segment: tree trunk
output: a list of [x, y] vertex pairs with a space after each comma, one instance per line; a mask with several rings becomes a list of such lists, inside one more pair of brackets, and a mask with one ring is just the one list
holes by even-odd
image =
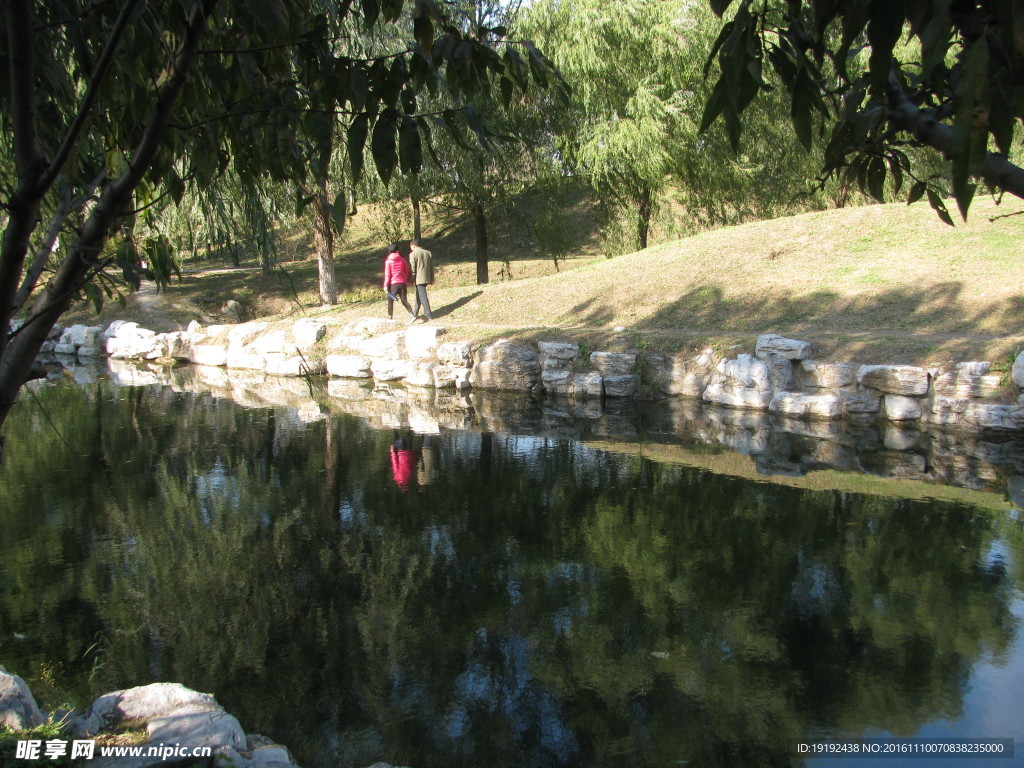
[[421, 238], [421, 211], [419, 198], [414, 194], [412, 197], [413, 218], [414, 238], [418, 240]]
[[[8, 336], [7, 320], [21, 275], [30, 235], [38, 224], [39, 203], [50, 185], [41, 183], [46, 171], [34, 161], [19, 168], [20, 182], [5, 232], [0, 253], [0, 292], [5, 300], [0, 316], [5, 321], [0, 330], [4, 341], [0, 345], [0, 427], [4, 423], [47, 335], [83, 285], [94, 279], [104, 246], [112, 229], [130, 204], [133, 192], [150, 166], [170, 123], [171, 116], [199, 48], [199, 43], [216, 0], [204, 0], [203, 4], [192, 9], [183, 43], [176, 56], [170, 75], [159, 91], [152, 115], [132, 155], [126, 171], [107, 185], [79, 233], [77, 241], [32, 305], [28, 320], [16, 334]], [[19, 124], [18, 128], [33, 132], [36, 126]], [[23, 140], [22, 136], [14, 135], [15, 143]]]
[[477, 283], [484, 284], [489, 283], [488, 264], [488, 238], [486, 214], [482, 204], [476, 203], [473, 209], [475, 231], [476, 249]]
[[647, 248], [649, 231], [651, 219], [653, 215], [653, 204], [650, 190], [646, 187], [641, 194], [640, 198], [637, 205], [638, 223], [638, 250], [643, 250]]
[[319, 284], [319, 296], [323, 306], [333, 305], [337, 304], [337, 292], [333, 252], [334, 245], [332, 223], [326, 207], [326, 199], [323, 194], [319, 194], [314, 197], [312, 206], [314, 223], [314, 243], [318, 262]]

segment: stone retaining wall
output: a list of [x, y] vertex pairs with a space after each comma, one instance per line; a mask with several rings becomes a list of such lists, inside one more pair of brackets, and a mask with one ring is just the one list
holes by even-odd
[[830, 362], [813, 360], [810, 343], [766, 333], [755, 340], [754, 352], [720, 356], [708, 349], [692, 356], [595, 351], [588, 354], [576, 343], [503, 339], [484, 345], [449, 339], [445, 328], [437, 326], [402, 327], [385, 319], [364, 319], [342, 326], [312, 319], [290, 322], [252, 322], [229, 326], [201, 326], [193, 321], [185, 331], [159, 334], [119, 320], [107, 328], [79, 326], [56, 330], [43, 351], [92, 359], [104, 354], [121, 359], [166, 359], [287, 376], [320, 375], [405, 383], [419, 387], [546, 392], [574, 399], [687, 397], [730, 408], [763, 411], [794, 419], [876, 421], [976, 431], [1024, 432], [1024, 352], [1009, 371], [997, 374], [989, 361], [949, 362], [926, 367], [903, 365], [862, 365], [852, 361]]

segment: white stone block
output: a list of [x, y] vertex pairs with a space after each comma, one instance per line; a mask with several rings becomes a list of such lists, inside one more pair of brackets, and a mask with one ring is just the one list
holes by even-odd
[[332, 376], [346, 378], [370, 378], [372, 375], [370, 358], [356, 355], [327, 355], [326, 364], [327, 373]]
[[435, 387], [435, 381], [434, 370], [438, 365], [434, 363], [410, 362], [408, 365], [408, 371], [406, 377], [406, 383], [413, 386], [426, 387]]
[[604, 392], [607, 397], [628, 398], [635, 395], [638, 387], [638, 376], [634, 375], [620, 375], [618, 376], [604, 376]]
[[448, 342], [439, 344], [435, 352], [435, 355], [438, 361], [443, 364], [469, 368], [471, 366], [473, 358], [473, 345], [469, 342], [462, 341], [460, 342]]
[[929, 384], [929, 372], [923, 368], [905, 365], [863, 365], [857, 371], [857, 381], [863, 386], [878, 390], [884, 393], [907, 396], [919, 396], [927, 393]]
[[809, 358], [811, 354], [811, 344], [808, 342], [791, 339], [772, 334], [765, 334], [758, 337], [755, 347], [755, 356], [763, 359], [771, 355], [776, 355], [787, 360], [804, 360]]
[[405, 332], [405, 355], [412, 360], [422, 360], [433, 357], [440, 343], [440, 338], [445, 332], [444, 328], [436, 326], [411, 326]]
[[314, 345], [326, 336], [327, 329], [326, 324], [321, 321], [311, 318], [303, 318], [296, 321], [293, 326], [293, 332], [295, 343], [300, 349], [305, 350]]
[[979, 403], [974, 402], [968, 405], [962, 416], [961, 423], [966, 426], [989, 431], [1019, 431], [1024, 430], [1024, 407], [1017, 405], [1006, 405]]
[[227, 347], [222, 345], [210, 344], [193, 344], [191, 350], [190, 358], [191, 362], [199, 365], [210, 366], [225, 366], [227, 362]]
[[600, 351], [590, 354], [590, 363], [604, 378], [613, 377], [620, 377], [633, 374], [637, 360], [637, 355], [633, 353], [618, 353]]
[[824, 389], [838, 390], [855, 384], [858, 364], [849, 362], [831, 363], [821, 363], [811, 360], [803, 360], [800, 364], [800, 372], [803, 386]]
[[813, 395], [804, 393], [783, 391], [775, 394], [767, 408], [771, 412], [793, 418], [806, 418], [830, 420], [840, 418], [842, 414], [842, 402], [838, 395], [833, 394]]
[[405, 379], [408, 374], [410, 364], [407, 360], [374, 359], [371, 364], [371, 370], [374, 379], [380, 381], [396, 381]]
[[894, 394], [886, 394], [883, 398], [882, 412], [885, 418], [891, 421], [911, 421], [921, 419], [923, 412], [921, 399]]

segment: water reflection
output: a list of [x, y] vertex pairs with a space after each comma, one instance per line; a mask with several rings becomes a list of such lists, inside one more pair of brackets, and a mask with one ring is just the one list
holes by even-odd
[[[0, 469], [0, 663], [29, 677], [54, 662], [74, 697], [153, 680], [175, 680], [216, 695], [250, 730], [286, 742], [305, 766], [367, 765], [379, 759], [412, 766], [795, 765], [795, 742], [814, 736], [885, 732], [908, 736], [942, 722], [955, 735], [1024, 738], [1024, 733], [989, 733], [984, 710], [1009, 694], [990, 673], [983, 702], [971, 685], [979, 668], [1001, 668], [1009, 681], [1021, 679], [1020, 615], [1024, 534], [1000, 497], [973, 493], [945, 500], [859, 493], [856, 486], [817, 489], [740, 477], [758, 456], [797, 471], [837, 456], [912, 472], [887, 452], [921, 457], [933, 477], [943, 455], [935, 440], [896, 452], [880, 437], [868, 450], [810, 425], [781, 436], [746, 414], [728, 414], [699, 426], [676, 404], [577, 414], [568, 403], [528, 408], [519, 400], [431, 395], [430, 406], [398, 387], [366, 396], [333, 383], [331, 397], [296, 386], [291, 407], [274, 407], [254, 382], [222, 383], [233, 397], [182, 378], [170, 385], [124, 388], [102, 379], [86, 386], [52, 386], [36, 393], [64, 440], [24, 400], [12, 415], [6, 462]], [[412, 456], [402, 489], [391, 463], [397, 437]], [[754, 456], [720, 453], [727, 436]], [[965, 470], [983, 464], [957, 446]], [[1017, 458], [993, 465], [992, 485]]]

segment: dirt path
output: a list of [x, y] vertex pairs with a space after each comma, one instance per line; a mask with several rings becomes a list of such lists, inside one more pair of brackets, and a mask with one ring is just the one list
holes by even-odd
[[127, 303], [127, 308], [140, 326], [158, 332], [165, 332], [182, 329], [181, 324], [171, 315], [172, 307], [165, 294], [158, 291], [155, 283], [150, 281], [143, 281], [139, 290], [132, 294]]

